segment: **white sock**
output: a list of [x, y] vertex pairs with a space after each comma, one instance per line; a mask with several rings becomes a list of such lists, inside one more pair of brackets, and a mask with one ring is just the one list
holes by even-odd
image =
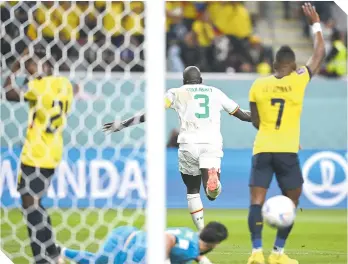
[[217, 189], [216, 189], [213, 191], [209, 191], [208, 188], [206, 190], [209, 197], [213, 198], [217, 198], [221, 192], [222, 188], [222, 185], [220, 181], [219, 180], [218, 185]]
[[272, 253], [279, 254], [283, 254], [284, 252], [284, 248], [276, 247], [277, 248], [274, 247], [272, 251]]
[[201, 199], [200, 194], [187, 194], [188, 206], [192, 219], [196, 227], [199, 231], [203, 229], [204, 227], [204, 222], [203, 205]]
[[263, 251], [262, 247], [260, 248], [254, 248], [252, 249], [252, 253], [258, 252], [262, 252]]

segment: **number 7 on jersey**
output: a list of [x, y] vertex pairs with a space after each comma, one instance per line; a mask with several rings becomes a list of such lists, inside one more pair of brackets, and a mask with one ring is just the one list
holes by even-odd
[[274, 106], [277, 104], [279, 104], [279, 108], [276, 124], [275, 129], [277, 129], [277, 131], [280, 127], [283, 113], [285, 104], [285, 100], [280, 98], [272, 98], [271, 101], [271, 105]]

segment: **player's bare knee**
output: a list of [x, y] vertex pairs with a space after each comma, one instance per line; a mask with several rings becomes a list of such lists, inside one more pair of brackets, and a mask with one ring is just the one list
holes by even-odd
[[302, 188], [295, 188], [297, 189], [282, 191], [283, 195], [284, 195], [291, 199], [295, 205], [297, 207], [299, 203], [299, 199], [301, 195], [302, 191]]
[[251, 201], [250, 201], [252, 205], [256, 205], [255, 204], [259, 205], [263, 205], [265, 201], [267, 190], [267, 189], [260, 187], [251, 187], [250, 190], [251, 197]]

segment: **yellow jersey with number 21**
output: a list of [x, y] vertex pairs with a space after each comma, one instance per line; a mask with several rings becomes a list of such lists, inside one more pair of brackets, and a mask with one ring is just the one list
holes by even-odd
[[300, 121], [305, 91], [306, 86], [310, 80], [311, 76], [310, 70], [304, 65], [289, 75], [282, 78], [276, 78], [274, 75], [257, 79], [252, 86], [249, 93], [249, 101], [256, 103], [259, 115], [260, 121], [259, 127], [254, 144], [253, 154], [268, 152], [274, 152], [297, 153], [299, 149], [300, 137]]
[[28, 83], [28, 89], [24, 96], [29, 103], [29, 117], [26, 138], [21, 155], [21, 162], [25, 165], [35, 167], [51, 169], [56, 167], [62, 159], [63, 149], [63, 130], [65, 126], [68, 112], [70, 111], [73, 98], [73, 88], [71, 82], [65, 77], [48, 76], [40, 79], [34, 79]]

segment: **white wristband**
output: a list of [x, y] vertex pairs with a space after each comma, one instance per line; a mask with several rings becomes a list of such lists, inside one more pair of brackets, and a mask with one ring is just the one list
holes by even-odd
[[314, 23], [312, 26], [312, 30], [313, 34], [316, 34], [318, 32], [322, 32], [321, 24], [318, 22]]

